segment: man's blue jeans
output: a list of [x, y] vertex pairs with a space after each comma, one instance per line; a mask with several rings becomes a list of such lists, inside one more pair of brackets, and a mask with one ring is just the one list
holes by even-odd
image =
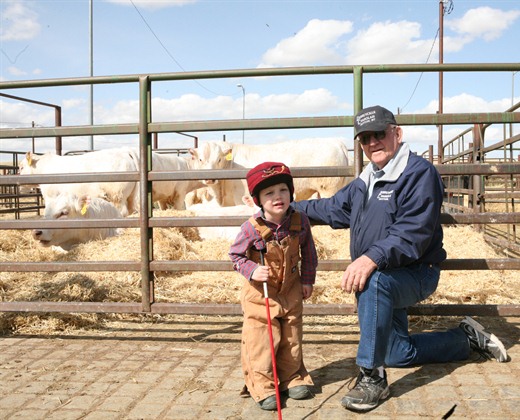
[[458, 327], [442, 332], [432, 332], [409, 335], [407, 308], [425, 299], [436, 290], [441, 271], [437, 265], [418, 264], [411, 267], [373, 272], [362, 291], [356, 294], [358, 301], [358, 314], [360, 330], [360, 339], [356, 362], [360, 367], [371, 368], [380, 366], [403, 367], [419, 364], [465, 360], [470, 356], [470, 346], [465, 333]]

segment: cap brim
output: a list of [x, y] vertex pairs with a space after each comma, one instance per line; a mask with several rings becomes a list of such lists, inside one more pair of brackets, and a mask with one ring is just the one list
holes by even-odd
[[374, 122], [369, 124], [365, 124], [360, 131], [356, 132], [354, 138], [356, 138], [361, 134], [367, 132], [371, 132], [382, 131], [386, 130], [386, 129], [390, 123], [386, 122]]

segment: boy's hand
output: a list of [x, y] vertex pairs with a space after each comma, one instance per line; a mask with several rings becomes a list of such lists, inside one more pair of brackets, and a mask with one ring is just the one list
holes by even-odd
[[269, 268], [266, 266], [259, 265], [253, 272], [251, 276], [251, 279], [257, 281], [264, 282], [268, 280], [269, 274]]
[[302, 285], [302, 290], [303, 298], [304, 300], [308, 298], [312, 295], [313, 290], [313, 286], [311, 285]]

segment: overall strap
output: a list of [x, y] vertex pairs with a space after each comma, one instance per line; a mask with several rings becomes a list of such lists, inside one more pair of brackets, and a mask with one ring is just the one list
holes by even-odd
[[[265, 242], [268, 242], [269, 239], [273, 234], [270, 228], [267, 226], [262, 218], [254, 218], [252, 215], [249, 219], [249, 221]], [[290, 227], [290, 231], [296, 232], [300, 232], [302, 230], [301, 225], [301, 214], [296, 211], [291, 214]]]
[[297, 231], [297, 232], [301, 231], [301, 214], [298, 212], [296, 211], [291, 214], [291, 221], [290, 230], [293, 231]]
[[259, 233], [264, 241], [267, 242], [270, 237], [272, 236], [272, 232], [270, 228], [264, 223], [263, 219], [259, 218], [257, 219], [252, 216], [251, 216], [249, 220], [249, 221], [253, 226]]

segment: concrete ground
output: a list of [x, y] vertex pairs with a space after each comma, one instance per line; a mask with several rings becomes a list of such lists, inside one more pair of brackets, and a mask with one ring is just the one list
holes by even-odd
[[[278, 419], [277, 412], [261, 411], [250, 398], [240, 398], [239, 393], [243, 384], [240, 367], [240, 342], [241, 320], [239, 316], [172, 316], [148, 321], [107, 322], [106, 328], [60, 336], [0, 336], [0, 419], [89, 419]], [[356, 414], [341, 408], [340, 399], [347, 392], [350, 379], [356, 375], [355, 356], [358, 337], [357, 325], [353, 317], [307, 317], [305, 321], [304, 350], [306, 364], [315, 383], [312, 389], [315, 398], [301, 401], [283, 399], [283, 419], [335, 419], [344, 418], [391, 419], [444, 418], [447, 412], [456, 405], [450, 419], [520, 419], [520, 318], [480, 318], [480, 322], [502, 339], [510, 355], [509, 363], [473, 359], [466, 362], [401, 369], [388, 369], [391, 397], [367, 414]], [[411, 321], [413, 330], [434, 329], [456, 324], [457, 319], [416, 318]]]

